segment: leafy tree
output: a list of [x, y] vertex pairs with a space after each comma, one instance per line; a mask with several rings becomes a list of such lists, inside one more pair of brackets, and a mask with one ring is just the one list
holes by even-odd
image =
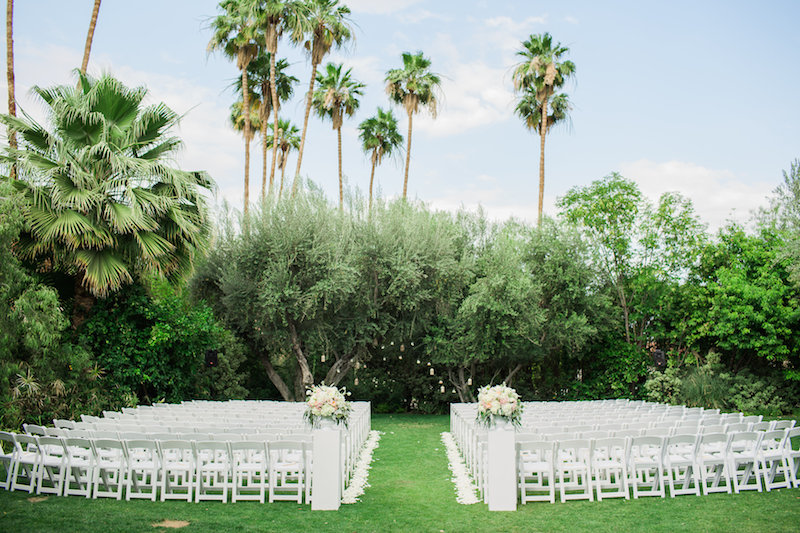
[[385, 111], [378, 107], [376, 116], [365, 119], [359, 126], [359, 134], [364, 152], [370, 154], [371, 166], [369, 189], [369, 209], [372, 210], [374, 174], [376, 166], [380, 164], [385, 156], [391, 157], [400, 150], [403, 138], [397, 129], [397, 121], [391, 110]]
[[304, 118], [293, 187], [293, 196], [296, 192], [304, 151], [309, 117], [311, 111], [318, 66], [332, 48], [339, 48], [352, 38], [352, 29], [349, 18], [350, 10], [347, 6], [340, 4], [338, 0], [307, 0], [303, 3], [304, 9], [296, 10], [298, 14], [296, 27], [301, 29], [304, 36], [303, 47], [309, 55], [312, 68], [306, 99]]
[[332, 122], [333, 129], [337, 131], [339, 194], [339, 207], [343, 208], [343, 187], [341, 139], [341, 130], [345, 116], [352, 117], [360, 104], [358, 97], [363, 95], [363, 90], [364, 85], [351, 77], [351, 69], [343, 71], [343, 64], [335, 65], [329, 62], [326, 66], [326, 73], [317, 73], [317, 80], [318, 86], [313, 95], [313, 105], [316, 112], [321, 118], [329, 118]]
[[15, 250], [22, 257], [33, 262], [41, 269], [64, 273], [72, 279], [75, 299], [73, 325], [79, 324], [97, 297], [105, 296], [138, 277], [160, 274], [174, 280], [181, 279], [192, 270], [195, 255], [206, 248], [209, 224], [202, 189], [210, 190], [214, 184], [205, 173], [184, 171], [170, 166], [169, 162], [181, 143], [169, 134], [179, 117], [163, 104], [141, 107], [147, 92], [145, 88], [129, 89], [108, 74], [95, 80], [79, 73], [80, 88], [62, 86], [45, 89], [34, 87], [34, 91], [46, 105], [52, 128], [48, 130], [29, 117], [21, 120], [5, 114], [0, 120], [20, 134], [22, 141], [21, 149], [6, 148], [4, 160], [17, 166], [20, 178], [13, 183], [24, 196], [24, 226]]
[[[555, 94], [575, 72], [574, 62], [563, 59], [570, 50], [559, 43], [554, 43], [549, 32], [530, 36], [522, 45], [522, 49], [516, 54], [523, 59], [514, 70], [514, 89], [523, 91], [523, 97], [516, 111], [525, 121], [529, 128], [538, 124], [540, 140], [538, 222], [541, 223], [543, 210], [545, 137], [549, 130], [548, 106], [552, 103], [554, 120], [559, 121], [565, 117], [569, 107], [566, 94]], [[537, 103], [540, 109], [537, 113], [531, 109]]]
[[388, 71], [385, 79], [387, 93], [391, 101], [402, 106], [407, 112], [409, 120], [408, 125], [403, 193], [403, 198], [407, 199], [407, 188], [411, 149], [413, 115], [419, 112], [420, 108], [427, 109], [435, 119], [438, 101], [436, 94], [441, 82], [438, 75], [430, 71], [431, 61], [423, 56], [422, 51], [414, 55], [405, 51], [402, 55], [403, 67], [398, 69], [392, 69]]
[[[279, 136], [277, 144], [279, 150], [278, 165], [281, 171], [281, 179], [278, 195], [279, 199], [284, 188], [284, 182], [285, 170], [288, 159], [288, 155], [292, 149], [297, 150], [300, 144], [300, 140], [298, 128], [287, 119], [280, 119], [278, 133]], [[270, 144], [274, 144], [271, 135], [267, 140]]]
[[602, 274], [604, 282], [613, 289], [622, 314], [625, 340], [642, 348], [646, 345], [658, 316], [660, 304], [658, 296], [683, 277], [696, 261], [705, 238], [704, 228], [695, 215], [690, 201], [676, 193], [664, 193], [655, 207], [644, 198], [635, 183], [615, 173], [594, 182], [588, 186], [572, 188], [558, 203], [566, 220], [580, 227], [594, 248], [594, 262]]
[[236, 61], [237, 68], [241, 71], [241, 80], [244, 122], [243, 132], [245, 145], [244, 203], [243, 208], [245, 214], [249, 211], [249, 180], [250, 158], [251, 121], [250, 100], [251, 93], [248, 76], [248, 66], [258, 53], [258, 47], [256, 42], [257, 32], [256, 22], [252, 15], [252, 0], [222, 0], [219, 5], [223, 12], [212, 20], [211, 27], [213, 34], [207, 46], [209, 52], [221, 50], [225, 56]]
[[770, 201], [770, 208], [761, 213], [761, 224], [774, 227], [783, 234], [785, 245], [781, 255], [789, 260], [791, 276], [793, 282], [800, 288], [800, 160], [796, 160], [791, 163], [789, 171], [783, 170], [783, 181], [776, 189]]

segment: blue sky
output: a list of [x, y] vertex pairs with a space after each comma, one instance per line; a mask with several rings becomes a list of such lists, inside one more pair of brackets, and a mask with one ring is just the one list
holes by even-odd
[[[521, 41], [534, 33], [548, 32], [567, 47], [577, 68], [576, 82], [567, 88], [573, 103], [571, 126], [552, 131], [547, 140], [545, 209], [553, 215], [555, 199], [574, 186], [587, 184], [615, 170], [634, 180], [650, 198], [674, 189], [691, 198], [700, 217], [714, 229], [731, 217], [743, 222], [781, 181], [781, 171], [800, 155], [800, 38], [795, 27], [800, 17], [800, 3], [793, 1], [562, 2], [439, 0], [350, 0], [356, 42], [327, 58], [353, 68], [354, 76], [367, 85], [359, 113], [343, 127], [343, 169], [351, 185], [367, 189], [370, 166], [357, 141], [357, 124], [388, 104], [382, 81], [387, 70], [401, 65], [400, 52], [422, 50], [444, 81], [439, 117], [415, 117], [409, 194], [440, 209], [483, 206], [492, 218], [520, 217], [535, 220], [538, 179], [538, 139], [515, 117], [511, 73]], [[179, 132], [186, 144], [178, 162], [187, 169], [207, 169], [219, 184], [218, 199], [241, 205], [243, 173], [243, 143], [227, 123], [233, 95], [227, 87], [237, 74], [236, 66], [218, 55], [207, 55], [208, 21], [217, 11], [215, 0], [103, 0], [89, 66], [90, 73], [109, 71], [130, 85], [147, 84], [152, 102], [163, 101], [185, 116]], [[41, 106], [29, 98], [30, 86], [74, 83], [70, 73], [80, 62], [92, 1], [17, 1], [15, 8], [15, 47], [17, 95], [23, 109], [41, 117]], [[335, 131], [312, 116], [302, 173], [320, 184], [333, 201], [337, 193]], [[292, 73], [301, 80], [293, 100], [284, 106], [283, 114], [300, 125], [310, 66], [301, 52], [282, 41], [278, 54], [289, 58]], [[384, 163], [375, 174], [382, 196], [397, 196], [402, 190], [402, 161]], [[260, 151], [254, 143], [251, 167], [251, 198], [260, 194]], [[403, 109], [395, 109], [403, 134], [407, 125]]]

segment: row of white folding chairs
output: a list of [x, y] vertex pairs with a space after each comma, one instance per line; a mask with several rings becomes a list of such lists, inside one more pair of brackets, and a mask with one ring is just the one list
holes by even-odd
[[573, 435], [573, 438], [591, 438], [621, 436], [635, 436], [642, 435], [665, 436], [686, 433], [696, 433], [700, 434], [713, 433], [725, 433], [749, 431], [767, 431], [789, 429], [795, 426], [796, 420], [775, 420], [755, 423], [741, 423], [717, 425], [699, 425], [695, 423], [661, 424], [650, 425], [642, 424], [622, 424], [618, 425], [602, 424], [579, 426], [556, 426], [527, 428], [522, 426], [518, 431], [522, 433], [537, 434], [548, 440], [560, 438], [564, 435]]
[[800, 437], [800, 427], [789, 430], [766, 432], [746, 432], [730, 434], [680, 435], [665, 438], [651, 437], [584, 439], [561, 441], [517, 441], [518, 487], [521, 501], [555, 501], [557, 490], [561, 501], [576, 499], [600, 500], [615, 497], [657, 496], [664, 497], [668, 488], [671, 497], [683, 494], [708, 494], [714, 492], [738, 493], [742, 490], [762, 490], [762, 486], [767, 489], [799, 487], [800, 449], [793, 449], [791, 439]]
[[230, 492], [232, 502], [247, 500], [267, 501], [288, 500], [310, 503], [311, 493], [310, 475], [312, 462], [310, 444], [302, 441], [236, 441], [134, 440], [61, 438], [0, 432], [1, 455], [0, 464], [5, 468], [0, 487], [9, 490], [24, 490], [28, 493], [122, 498], [124, 491], [126, 500], [137, 498], [155, 499], [184, 499], [188, 501], [218, 500], [226, 503]]
[[562, 425], [567, 422], [574, 425], [593, 424], [617, 424], [621, 423], [630, 424], [643, 424], [694, 423], [701, 425], [716, 425], [730, 423], [754, 423], [763, 421], [761, 415], [745, 416], [739, 412], [735, 413], [711, 414], [678, 414], [674, 415], [623, 414], [596, 413], [589, 416], [582, 414], [574, 414], [568, 417], [543, 417], [530, 414], [521, 418], [521, 425], [526, 426], [553, 425]]

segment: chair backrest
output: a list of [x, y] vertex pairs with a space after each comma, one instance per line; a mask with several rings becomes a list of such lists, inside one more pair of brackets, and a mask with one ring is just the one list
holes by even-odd
[[46, 427], [45, 430], [45, 435], [47, 436], [58, 437], [62, 438], [67, 436], [68, 432], [64, 429], [53, 427], [54, 428]]
[[58, 437], [36, 436], [37, 444], [41, 454], [53, 458], [66, 458], [67, 454], [63, 440]]
[[787, 437], [787, 430], [773, 430], [771, 431], [765, 431], [762, 436], [760, 446], [762, 450], [777, 449], [784, 447], [784, 442]]
[[738, 423], [728, 424], [726, 427], [726, 432], [731, 433], [746, 432], [749, 428], [750, 423], [743, 423]]
[[753, 424], [761, 422], [763, 419], [763, 415], [752, 415], [750, 416], [746, 416], [742, 418], [741, 422], [744, 423]]
[[698, 451], [701, 453], [711, 451], [725, 451], [730, 435], [722, 432], [718, 432], [716, 433], [705, 433], [700, 436], [698, 447]]
[[19, 434], [11, 433], [11, 435], [14, 440], [16, 453], [31, 452], [39, 453], [39, 448], [36, 436], [24, 434]]
[[615, 458], [624, 460], [628, 454], [628, 450], [630, 439], [615, 437], [608, 437], [604, 438], [599, 438], [594, 440], [593, 449], [593, 457], [597, 457], [601, 455], [605, 457]]
[[614, 437], [625, 438], [632, 438], [640, 436], [644, 430], [634, 429], [623, 429], [612, 432]]
[[768, 422], [763, 422], [753, 423], [750, 428], [750, 431], [768, 431], [770, 430], [772, 426], [772, 422], [766, 421]]
[[748, 431], [744, 432], [736, 432], [731, 435], [729, 443], [729, 448], [734, 447], [741, 451], [751, 451], [755, 452], [758, 448], [761, 439], [763, 435], [763, 432], [751, 431], [753, 432]]
[[[126, 440], [123, 440], [123, 448], [127, 461], [135, 460], [146, 461], [157, 461], [158, 457], [158, 449], [156, 441], [145, 439], [130, 439]], [[136, 453], [131, 453], [135, 451]]]
[[785, 429], [789, 429], [794, 428], [796, 424], [796, 420], [778, 420], [774, 422], [772, 428], [774, 430]]
[[53, 422], [55, 427], [60, 428], [69, 429], [73, 429], [75, 426], [75, 422], [70, 420], [60, 419], [54, 419]]
[[32, 435], [47, 436], [47, 433], [45, 427], [39, 425], [29, 424], [23, 424], [23, 429], [27, 435]]
[[725, 433], [726, 425], [704, 425], [700, 427], [702, 434], [710, 434]]
[[0, 456], [5, 457], [9, 457], [13, 454], [15, 446], [15, 442], [13, 437], [11, 433], [0, 431]]
[[95, 455], [96, 456], [106, 455], [107, 456], [122, 456], [125, 450], [123, 442], [117, 439], [108, 439], [103, 438], [99, 439], [95, 439], [91, 441]]

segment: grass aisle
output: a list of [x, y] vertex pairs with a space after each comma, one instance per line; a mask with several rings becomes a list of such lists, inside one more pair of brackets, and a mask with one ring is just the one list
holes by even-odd
[[695, 531], [728, 532], [796, 531], [800, 518], [800, 490], [784, 490], [761, 494], [750, 492], [738, 495], [684, 496], [673, 499], [608, 500], [599, 503], [581, 502], [528, 504], [511, 513], [490, 513], [484, 504], [458, 505], [440, 434], [449, 429], [448, 416], [383, 415], [374, 417], [373, 428], [384, 432], [369, 475], [369, 485], [358, 504], [344, 505], [336, 512], [311, 512], [308, 506], [284, 502], [262, 505], [251, 502], [233, 504], [205, 503], [93, 500], [51, 497], [39, 502], [29, 501], [29, 494], [0, 491], [0, 532], [111, 532], [165, 531], [152, 526], [165, 520], [183, 520], [190, 523], [180, 531], [247, 532], [251, 531], [300, 532], [437, 532], [516, 531], [523, 532], [632, 531], [655, 532]]

